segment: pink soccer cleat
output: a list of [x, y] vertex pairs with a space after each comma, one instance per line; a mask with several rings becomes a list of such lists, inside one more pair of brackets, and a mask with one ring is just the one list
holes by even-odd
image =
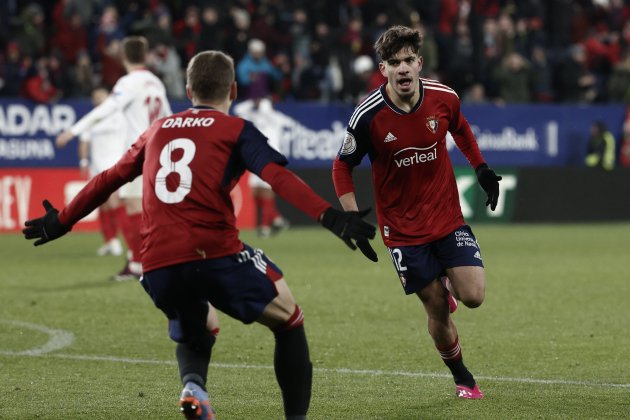
[[456, 395], [458, 398], [469, 399], [482, 399], [484, 396], [483, 392], [479, 389], [478, 385], [475, 385], [474, 388], [470, 388], [463, 385], [456, 385]]
[[447, 298], [449, 307], [449, 311], [450, 313], [454, 313], [457, 309], [458, 305], [458, 302], [453, 293], [453, 291], [451, 283], [448, 277], [444, 276], [440, 278], [440, 279], [443, 285], [448, 292], [448, 296]]

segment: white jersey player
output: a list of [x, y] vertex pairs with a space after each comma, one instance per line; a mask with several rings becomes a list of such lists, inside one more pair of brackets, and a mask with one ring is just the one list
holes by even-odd
[[[125, 143], [126, 125], [123, 113], [118, 110], [98, 122], [81, 136], [78, 151], [82, 175], [90, 178], [114, 165], [126, 151]], [[98, 256], [111, 255], [118, 256], [123, 254], [123, 248], [117, 236], [126, 219], [126, 212], [120, 201], [118, 192], [114, 192], [99, 208], [98, 212], [101, 232], [105, 243], [97, 251]], [[92, 92], [92, 102], [94, 106], [98, 106], [106, 100], [110, 93], [105, 87], [97, 87]]]
[[[110, 96], [100, 105], [87, 114], [72, 126], [69, 130], [62, 133], [57, 137], [57, 145], [63, 146], [75, 136], [80, 136], [97, 123], [115, 112], [119, 111], [123, 113], [126, 123], [125, 148], [129, 147], [134, 143], [141, 133], [145, 131], [154, 120], [171, 115], [171, 110], [163, 82], [146, 68], [146, 58], [148, 50], [148, 43], [144, 37], [133, 36], [125, 38], [122, 43], [123, 61], [127, 74], [118, 80]], [[142, 208], [142, 180], [139, 176], [132, 182], [127, 184], [120, 188], [119, 192], [127, 211], [130, 229], [125, 229], [125, 237], [131, 254], [127, 265], [115, 278], [119, 280], [138, 277], [143, 273], [139, 262], [141, 241], [139, 231]]]
[[[288, 123], [289, 119], [283, 114], [273, 109], [271, 100], [263, 98], [245, 100], [234, 106], [233, 112], [238, 116], [250, 121], [267, 137], [269, 145], [282, 153], [281, 146], [282, 127]], [[289, 223], [277, 209], [275, 202], [275, 195], [270, 185], [254, 174], [249, 173], [248, 184], [252, 190], [258, 212], [257, 219], [258, 234], [262, 237], [267, 237], [289, 227]]]
[[[127, 149], [126, 142], [127, 128], [125, 118], [121, 110], [117, 110], [95, 124], [81, 135], [80, 140], [79, 156], [81, 160], [81, 167], [87, 167], [89, 171], [89, 176], [93, 177], [104, 170], [112, 166], [117, 162]], [[105, 88], [96, 88], [92, 94], [93, 103], [97, 106], [105, 101], [109, 93]]]

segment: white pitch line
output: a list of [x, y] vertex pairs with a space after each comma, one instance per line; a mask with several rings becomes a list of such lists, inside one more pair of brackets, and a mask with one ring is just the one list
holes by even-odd
[[[528, 384], [576, 386], [608, 388], [630, 388], [630, 383], [621, 384], [613, 383], [605, 383], [557, 379], [544, 379], [490, 376], [476, 376], [476, 379], [499, 382], [508, 382]], [[14, 355], [45, 357], [51, 357], [65, 359], [87, 361], [100, 361], [121, 363], [142, 364], [175, 365], [175, 361], [147, 359], [126, 358], [109, 356], [83, 355], [65, 354], [60, 353], [56, 354], [39, 354], [6, 352], [0, 351], [1, 355]], [[313, 372], [356, 375], [379, 376], [417, 377], [428, 378], [445, 378], [450, 379], [452, 375], [444, 373], [436, 373], [380, 370], [337, 368], [315, 368]], [[269, 370], [273, 370], [273, 366], [267, 365], [256, 365], [221, 363], [211, 363], [210, 368]]]
[[9, 351], [2, 351], [0, 353], [5, 354], [22, 355], [37, 356], [52, 352], [71, 345], [74, 340], [74, 334], [68, 331], [57, 329], [53, 329], [39, 324], [35, 324], [21, 321], [11, 320], [0, 320], [0, 323], [3, 323], [41, 332], [48, 335], [49, 339], [44, 345], [21, 351], [17, 351], [13, 352]]
[[[144, 359], [124, 358], [110, 356], [80, 355], [57, 353], [52, 352], [71, 345], [74, 340], [74, 334], [68, 331], [49, 328], [42, 325], [13, 320], [0, 320], [0, 323], [4, 323], [38, 331], [49, 335], [49, 339], [44, 345], [21, 351], [12, 351], [0, 350], [0, 355], [15, 356], [50, 357], [75, 360], [92, 361], [104, 361], [120, 363], [141, 364], [151, 364], [174, 365], [176, 361], [171, 361]], [[596, 382], [554, 379], [521, 378], [488, 376], [477, 376], [477, 379], [502, 382], [509, 382], [529, 384], [577, 386], [612, 388], [630, 388], [630, 384], [600, 383]], [[418, 377], [431, 378], [451, 378], [451, 375], [444, 373], [432, 373], [401, 371], [367, 370], [341, 368], [314, 368], [314, 372], [357, 375], [382, 376]], [[271, 370], [274, 366], [216, 363], [211, 363], [212, 367], [231, 369], [252, 369]]]

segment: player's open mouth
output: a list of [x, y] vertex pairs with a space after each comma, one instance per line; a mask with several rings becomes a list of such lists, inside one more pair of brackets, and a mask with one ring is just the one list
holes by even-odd
[[399, 86], [404, 89], [408, 89], [412, 88], [412, 79], [410, 78], [402, 78], [398, 80], [398, 82]]

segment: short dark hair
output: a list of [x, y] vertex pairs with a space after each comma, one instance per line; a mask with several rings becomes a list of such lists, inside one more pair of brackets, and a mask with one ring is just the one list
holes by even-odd
[[131, 36], [125, 38], [122, 43], [122, 49], [124, 58], [131, 64], [144, 64], [145, 62], [148, 49], [148, 42], [146, 38], [142, 36]]
[[402, 49], [405, 48], [409, 48], [415, 53], [419, 55], [422, 44], [422, 36], [419, 31], [402, 25], [398, 25], [390, 28], [382, 34], [375, 43], [374, 48], [382, 61], [388, 60]]
[[199, 53], [192, 58], [189, 63], [186, 71], [187, 83], [193, 93], [198, 99], [207, 100], [223, 100], [228, 96], [231, 86], [235, 79], [234, 61], [230, 56], [222, 52], [210, 50]]

